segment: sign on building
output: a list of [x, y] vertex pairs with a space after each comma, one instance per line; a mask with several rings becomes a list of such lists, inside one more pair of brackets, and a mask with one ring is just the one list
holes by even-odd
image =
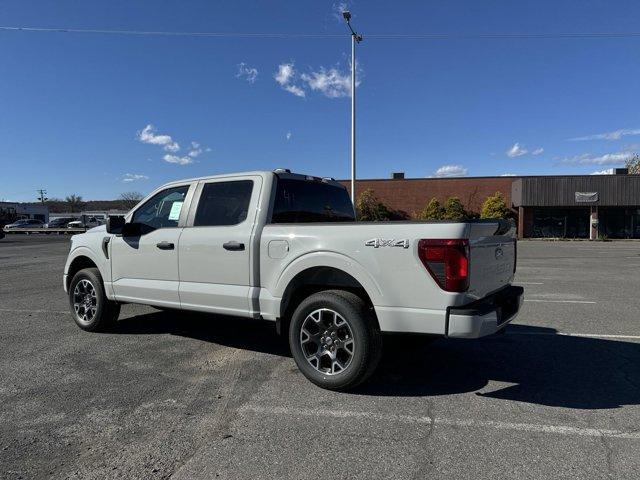
[[575, 202], [580, 203], [592, 203], [597, 202], [599, 198], [598, 196], [598, 192], [575, 192]]

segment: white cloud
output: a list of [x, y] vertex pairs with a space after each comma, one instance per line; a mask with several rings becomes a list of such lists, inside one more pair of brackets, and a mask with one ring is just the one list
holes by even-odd
[[287, 85], [293, 78], [295, 74], [294, 63], [285, 63], [278, 66], [278, 71], [274, 75], [276, 82], [283, 86]]
[[513, 177], [517, 176], [516, 174], [512, 173], [506, 173], [499, 175], [502, 177]]
[[619, 129], [619, 130], [608, 132], [572, 138], [568, 140], [575, 141], [602, 140], [618, 140], [625, 136], [631, 136], [640, 135], [640, 129]]
[[329, 98], [351, 97], [351, 80], [350, 73], [342, 73], [335, 68], [327, 70], [322, 66], [318, 71], [313, 71], [308, 74], [306, 73], [302, 74], [301, 78], [308, 86], [312, 91], [319, 91]]
[[150, 178], [146, 175], [138, 174], [127, 173], [123, 175], [122, 180], [123, 182], [128, 183], [141, 180], [146, 180]]
[[[186, 155], [175, 155], [181, 149], [179, 144], [169, 135], [161, 134], [157, 134], [154, 126], [150, 124], [137, 133], [137, 139], [143, 143], [161, 146], [166, 152], [171, 152], [163, 156], [163, 160], [169, 163], [184, 165], [193, 163], [194, 159], [201, 155], [204, 151], [209, 152], [211, 148], [202, 149], [200, 142], [192, 141]], [[122, 180], [125, 181], [134, 181], [132, 180]]]
[[510, 148], [510, 149], [506, 151], [506, 155], [511, 158], [519, 157], [528, 153], [528, 151], [517, 142]]
[[306, 95], [303, 89], [298, 86], [293, 84], [292, 82], [297, 75], [293, 63], [283, 63], [278, 66], [278, 71], [274, 74], [274, 78], [276, 81], [284, 90], [289, 92], [296, 96], [301, 97], [305, 97]]
[[180, 156], [169, 154], [165, 154], [163, 158], [163, 160], [169, 163], [177, 164], [182, 165], [187, 165], [193, 163], [193, 158], [187, 155], [185, 156]]
[[203, 150], [198, 142], [193, 142], [192, 140], [190, 149], [188, 152], [188, 156], [192, 158], [197, 158], [199, 155], [203, 153]]
[[292, 137], [292, 133], [289, 131], [288, 131], [285, 136], [285, 137], [288, 142], [291, 138]]
[[243, 61], [238, 66], [238, 71], [235, 78], [243, 78], [248, 82], [252, 84], [257, 80], [258, 72], [257, 68], [247, 66]]
[[592, 172], [591, 175], [610, 175], [614, 174], [614, 170], [613, 168], [609, 168], [604, 170]]
[[633, 158], [634, 152], [632, 151], [621, 151], [619, 152], [609, 153], [601, 155], [584, 154], [560, 159], [562, 163], [578, 165], [621, 165], [628, 159]]
[[448, 177], [456, 177], [467, 176], [468, 172], [468, 169], [462, 166], [458, 165], [445, 165], [437, 169], [433, 176], [441, 178]]
[[306, 95], [305, 91], [301, 88], [295, 85], [287, 85], [283, 87], [284, 89], [285, 90], [299, 97], [306, 97]]
[[531, 154], [535, 156], [539, 155], [543, 153], [544, 153], [544, 148], [540, 147], [532, 151]]
[[[351, 93], [351, 81], [349, 71], [342, 73], [338, 67], [326, 68], [321, 66], [319, 69], [300, 74], [295, 68], [294, 63], [283, 63], [278, 66], [278, 71], [274, 74], [274, 78], [279, 85], [285, 90], [299, 97], [306, 97], [307, 90], [319, 92], [329, 98], [335, 98], [350, 97]], [[357, 66], [359, 77], [361, 74], [361, 69]], [[357, 80], [357, 85], [360, 85], [360, 80]]]
[[155, 128], [152, 124], [148, 124], [145, 128], [137, 133], [138, 140], [143, 143], [162, 146], [165, 151], [176, 152], [180, 150], [180, 147], [178, 143], [174, 141], [170, 135], [160, 134], [155, 134]]

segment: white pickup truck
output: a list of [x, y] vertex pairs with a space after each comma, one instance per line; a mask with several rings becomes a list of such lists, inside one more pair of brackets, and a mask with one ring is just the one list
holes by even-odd
[[495, 333], [516, 317], [523, 300], [523, 288], [511, 285], [516, 265], [516, 241], [509, 223], [498, 219], [463, 222], [357, 222], [347, 190], [333, 179], [294, 174], [281, 168], [272, 172], [253, 172], [223, 175], [172, 182], [153, 191], [124, 217], [109, 217], [107, 224], [74, 236], [62, 279], [74, 320], [80, 328], [91, 331], [108, 329], [117, 320], [121, 304], [132, 303], [274, 321], [279, 332], [288, 332], [291, 351], [300, 370], [311, 381], [324, 388], [346, 391], [370, 377], [381, 355], [382, 332], [399, 332], [450, 337], [477, 338]]

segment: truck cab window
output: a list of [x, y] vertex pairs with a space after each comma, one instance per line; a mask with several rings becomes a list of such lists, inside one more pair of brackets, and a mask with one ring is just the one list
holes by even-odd
[[253, 188], [253, 181], [249, 180], [239, 180], [237, 181], [217, 182], [205, 184], [202, 191], [194, 220], [194, 226], [227, 226], [240, 224], [247, 218], [248, 210]]
[[355, 218], [353, 207], [347, 190], [341, 187], [320, 182], [288, 179], [278, 179], [275, 195], [275, 201], [272, 214], [271, 223], [300, 223], [323, 222], [354, 222]]
[[170, 188], [159, 192], [137, 209], [132, 218], [132, 222], [142, 224], [155, 229], [164, 228], [177, 227], [185, 196], [190, 186], [185, 185], [183, 186]]

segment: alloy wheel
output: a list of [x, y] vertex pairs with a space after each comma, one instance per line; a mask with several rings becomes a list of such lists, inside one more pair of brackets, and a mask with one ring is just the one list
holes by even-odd
[[98, 303], [95, 286], [88, 280], [86, 279], [81, 279], [75, 286], [73, 294], [73, 303], [75, 314], [80, 322], [88, 324], [94, 319], [97, 313]]
[[300, 333], [300, 345], [307, 362], [316, 370], [326, 375], [336, 375], [347, 369], [353, 359], [355, 344], [351, 328], [347, 320], [334, 310], [323, 308], [311, 312], [303, 321]]

